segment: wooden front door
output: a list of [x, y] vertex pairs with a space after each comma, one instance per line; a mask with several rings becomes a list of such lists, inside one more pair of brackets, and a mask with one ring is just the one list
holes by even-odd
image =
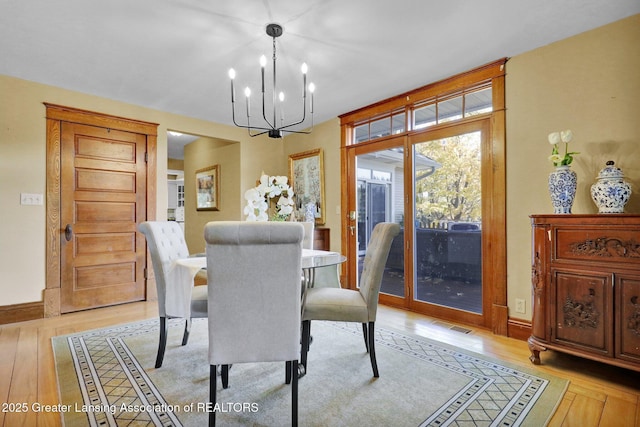
[[60, 309], [62, 313], [146, 299], [144, 274], [146, 250], [144, 237], [137, 230], [137, 224], [146, 219], [146, 196], [147, 186], [145, 154], [147, 150], [147, 135], [137, 133], [75, 123], [61, 122], [60, 224], [62, 229], [60, 271], [61, 284]]

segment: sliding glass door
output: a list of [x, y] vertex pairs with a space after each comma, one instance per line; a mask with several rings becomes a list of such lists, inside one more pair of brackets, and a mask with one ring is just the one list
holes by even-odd
[[[413, 144], [413, 198], [414, 240], [413, 262], [415, 267], [413, 273], [413, 300], [425, 303], [482, 314], [482, 218], [481, 131], [474, 131], [430, 140], [425, 134], [424, 141]], [[421, 167], [426, 162], [431, 163], [431, 168]]]
[[[404, 167], [403, 163], [404, 151], [403, 147], [393, 147], [360, 154], [356, 158], [357, 182], [357, 237], [358, 279], [362, 268], [362, 261], [372, 232], [375, 225], [381, 222], [396, 222], [402, 224], [404, 217], [404, 208], [401, 195], [404, 182]], [[404, 262], [402, 236], [397, 236], [392, 245], [392, 249], [383, 278], [381, 288], [382, 293], [403, 298], [405, 294], [404, 271]]]
[[484, 234], [484, 213], [487, 209], [483, 202], [483, 195], [491, 188], [484, 178], [488, 167], [483, 161], [488, 152], [489, 143], [488, 136], [489, 122], [485, 119], [433, 129], [352, 148], [350, 161], [354, 202], [352, 206], [350, 233], [352, 243], [349, 257], [358, 261], [349, 265], [356, 269], [352, 277], [358, 282], [367, 245], [371, 232], [377, 223], [384, 221], [400, 223], [402, 231], [393, 241], [382, 282], [380, 299], [383, 303], [441, 317], [461, 319], [472, 324], [482, 324], [486, 315], [491, 293], [485, 280], [485, 263], [483, 258]]
[[341, 203], [343, 216], [342, 229], [342, 246], [347, 256], [345, 285], [353, 289], [357, 287], [362, 255], [373, 226], [382, 219], [402, 224], [401, 234], [393, 241], [381, 288], [380, 302], [445, 319], [491, 328], [495, 334], [506, 335], [509, 319], [506, 283], [506, 255], [505, 84], [505, 58], [497, 61], [364, 107], [341, 116], [341, 154], [343, 177]]

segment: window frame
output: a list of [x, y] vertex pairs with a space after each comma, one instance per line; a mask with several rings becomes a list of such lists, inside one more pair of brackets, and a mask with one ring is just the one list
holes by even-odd
[[[342, 253], [353, 253], [354, 241], [349, 232], [353, 222], [349, 213], [355, 210], [353, 197], [354, 191], [353, 167], [355, 157], [360, 148], [370, 149], [379, 144], [387, 145], [397, 138], [405, 138], [405, 153], [410, 151], [409, 141], [411, 136], [423, 132], [430, 132], [482, 119], [489, 121], [489, 139], [491, 146], [489, 158], [483, 159], [483, 168], [488, 171], [486, 187], [490, 189], [487, 195], [487, 211], [492, 213], [483, 228], [491, 242], [491, 263], [486, 268], [492, 272], [483, 278], [492, 284], [491, 308], [484, 312], [480, 320], [454, 318], [450, 320], [461, 320], [467, 323], [492, 329], [495, 334], [507, 335], [508, 318], [506, 275], [506, 189], [505, 148], [506, 144], [505, 93], [505, 67], [506, 57], [474, 69], [393, 97], [339, 116], [341, 128], [341, 206], [343, 221], [341, 225]], [[429, 102], [447, 98], [455, 94], [471, 93], [491, 86], [492, 108], [490, 112], [464, 116], [465, 108], [463, 100], [462, 119], [437, 124], [427, 128], [413, 129], [413, 113], [416, 106], [424, 106]], [[355, 140], [355, 127], [402, 110], [406, 111], [405, 130], [402, 134], [392, 134], [388, 136], [359, 142]], [[348, 259], [346, 285], [351, 288], [355, 282], [354, 268]], [[407, 196], [412, 193], [407, 182], [405, 186], [406, 203], [405, 212], [410, 212], [412, 198]], [[412, 224], [405, 224], [405, 229], [412, 230]], [[408, 171], [412, 164], [406, 162]], [[409, 266], [404, 272], [411, 271]]]

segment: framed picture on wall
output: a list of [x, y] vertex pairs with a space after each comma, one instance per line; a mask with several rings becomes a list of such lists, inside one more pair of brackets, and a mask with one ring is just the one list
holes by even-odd
[[295, 211], [297, 220], [305, 220], [307, 216], [312, 212], [315, 219], [315, 223], [319, 225], [325, 224], [325, 211], [326, 213], [324, 182], [324, 175], [323, 152], [321, 148], [308, 151], [289, 155], [290, 181], [295, 194]]
[[196, 207], [198, 211], [204, 211], [208, 210], [215, 211], [219, 211], [220, 165], [215, 165], [206, 168], [200, 169], [196, 171], [196, 188], [197, 194], [196, 201], [197, 205]]

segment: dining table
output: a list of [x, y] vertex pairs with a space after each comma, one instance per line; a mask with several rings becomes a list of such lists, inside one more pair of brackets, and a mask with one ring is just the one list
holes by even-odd
[[[166, 299], [165, 310], [168, 316], [190, 318], [190, 306], [191, 292], [194, 285], [194, 278], [199, 271], [207, 267], [206, 253], [197, 253], [185, 258], [175, 259], [169, 267], [172, 286], [166, 289]], [[302, 249], [301, 258], [302, 280], [303, 285], [302, 292], [302, 305], [304, 305], [304, 297], [306, 289], [314, 287], [316, 268], [341, 264], [346, 261], [347, 257], [337, 252], [321, 250]]]

